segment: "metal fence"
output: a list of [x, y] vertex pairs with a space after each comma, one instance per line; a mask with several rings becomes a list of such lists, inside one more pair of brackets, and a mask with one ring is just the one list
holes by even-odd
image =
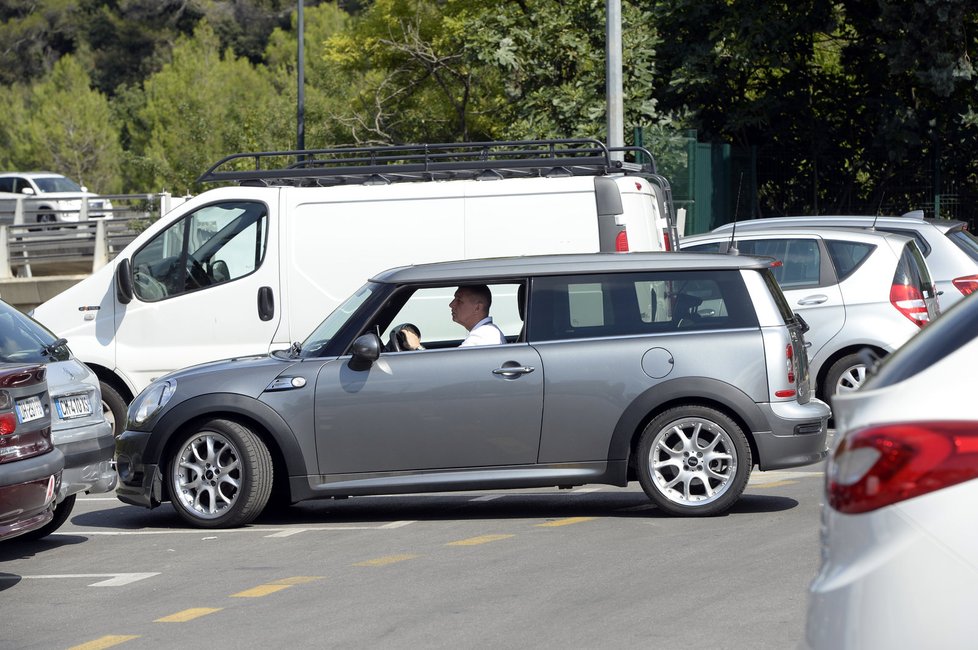
[[173, 197], [166, 192], [158, 194], [138, 194], [99, 196], [112, 200], [113, 207], [109, 209], [98, 208], [98, 216], [90, 215], [88, 201], [83, 201], [77, 211], [44, 211], [44, 218], [56, 217], [56, 221], [39, 221], [41, 211], [34, 209], [29, 198], [17, 199], [12, 209], [0, 210], [0, 279], [46, 275], [94, 272], [107, 263], [153, 221], [186, 199], [186, 197]]

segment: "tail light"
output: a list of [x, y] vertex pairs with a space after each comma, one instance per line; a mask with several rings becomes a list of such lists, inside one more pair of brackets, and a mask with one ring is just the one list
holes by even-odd
[[668, 251], [672, 251], [672, 247], [671, 240], [670, 236], [668, 232], [663, 232], [664, 240], [664, 250], [668, 252]]
[[929, 320], [929, 315], [923, 295], [917, 287], [904, 284], [892, 284], [890, 292], [890, 301], [893, 306], [919, 327], [923, 327]]
[[830, 506], [840, 512], [848, 514], [864, 513], [973, 479], [978, 478], [978, 422], [947, 421], [884, 425], [866, 428], [843, 438], [830, 457], [827, 474], [827, 499]]
[[13, 413], [0, 413], [0, 436], [12, 434], [16, 431], [17, 421]]
[[965, 276], [953, 279], [952, 283], [962, 294], [966, 296], [978, 290], [978, 275], [973, 275], [969, 276]]
[[629, 250], [628, 240], [627, 236], [627, 232], [623, 229], [617, 234], [615, 242], [615, 248], [616, 252], [628, 252]]
[[786, 347], [786, 377], [788, 384], [793, 387], [789, 389], [783, 389], [775, 391], [775, 396], [783, 398], [790, 397], [795, 397], [796, 393], [795, 385], [796, 375], [796, 364], [793, 350], [793, 346], [790, 342]]

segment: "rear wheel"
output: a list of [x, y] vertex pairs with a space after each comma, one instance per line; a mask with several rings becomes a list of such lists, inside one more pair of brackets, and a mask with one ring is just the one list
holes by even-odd
[[675, 515], [688, 516], [709, 516], [723, 513], [737, 501], [745, 488], [752, 468], [751, 452], [745, 434], [733, 420], [716, 409], [694, 405], [684, 405], [667, 410], [652, 420], [641, 436], [638, 452], [638, 475], [644, 491], [660, 509]]
[[833, 363], [828, 372], [822, 388], [823, 399], [830, 404], [836, 394], [853, 392], [859, 388], [866, 379], [867, 367], [865, 363], [858, 354], [851, 354], [843, 357]]
[[189, 524], [202, 528], [223, 528], [244, 525], [254, 520], [264, 509], [269, 499], [273, 482], [273, 467], [270, 453], [260, 438], [248, 428], [231, 420], [215, 419], [204, 424], [195, 432], [185, 438], [170, 457], [168, 469], [168, 487], [172, 503], [178, 515]]
[[53, 518], [49, 523], [38, 529], [22, 535], [21, 538], [25, 540], [37, 540], [45, 537], [53, 533], [65, 523], [69, 517], [72, 511], [76, 501], [76, 495], [73, 494], [68, 496], [55, 507]]

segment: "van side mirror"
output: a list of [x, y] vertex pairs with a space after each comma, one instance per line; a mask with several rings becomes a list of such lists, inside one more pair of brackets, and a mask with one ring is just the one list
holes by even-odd
[[134, 292], [130, 260], [127, 258], [122, 258], [117, 265], [116, 272], [116, 293], [118, 301], [122, 304], [128, 304], [134, 298]]
[[371, 332], [360, 336], [353, 342], [352, 349], [352, 357], [349, 363], [349, 367], [353, 370], [358, 371], [366, 370], [379, 358], [382, 348], [382, 344], [380, 339], [376, 334]]

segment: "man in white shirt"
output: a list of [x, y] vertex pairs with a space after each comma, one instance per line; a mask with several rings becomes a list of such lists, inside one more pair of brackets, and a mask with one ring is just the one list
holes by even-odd
[[[458, 287], [449, 306], [453, 321], [469, 330], [469, 334], [462, 342], [459, 347], [506, 344], [504, 333], [493, 322], [488, 313], [491, 305], [491, 292], [486, 284], [479, 285], [465, 285]], [[425, 349], [421, 344], [419, 335], [410, 329], [403, 329], [402, 333], [404, 337], [403, 344], [409, 350]]]
[[459, 347], [482, 345], [494, 345], [507, 343], [505, 337], [501, 330], [493, 323], [489, 312], [492, 297], [489, 288], [485, 285], [463, 285], [458, 288], [454, 295], [454, 300], [449, 304], [453, 321], [468, 329], [469, 333]]

